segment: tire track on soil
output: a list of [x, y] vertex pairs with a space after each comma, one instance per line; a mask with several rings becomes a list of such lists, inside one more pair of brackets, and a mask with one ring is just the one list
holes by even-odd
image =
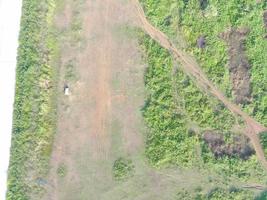
[[267, 130], [267, 128], [265, 127], [240, 109], [240, 107], [236, 105], [227, 99], [221, 91], [217, 88], [213, 84], [207, 77], [198, 64], [194, 58], [185, 52], [175, 47], [175, 46], [165, 34], [156, 28], [148, 21], [141, 5], [138, 0], [132, 0], [133, 6], [140, 23], [141, 28], [153, 39], [166, 49], [181, 63], [181, 67], [184, 72], [194, 79], [195, 83], [203, 90], [208, 93], [212, 95], [223, 103], [231, 112], [237, 116], [241, 117], [244, 121], [246, 126], [243, 132], [251, 141], [254, 148], [259, 161], [261, 162], [263, 166], [267, 169], [267, 161], [265, 157], [264, 151], [260, 142], [258, 134], [262, 132]]

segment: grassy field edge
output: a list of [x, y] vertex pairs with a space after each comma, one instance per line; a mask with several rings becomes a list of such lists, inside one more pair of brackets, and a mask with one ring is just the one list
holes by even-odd
[[32, 0], [23, 0], [22, 12], [16, 73], [16, 81], [14, 110], [11, 155], [8, 174], [8, 184], [7, 199], [26, 200], [42, 192], [45, 181], [43, 178], [47, 172], [49, 159], [56, 125], [56, 86], [57, 68], [55, 67], [57, 54], [57, 41], [56, 43], [53, 27], [53, 23], [56, 4], [55, 0], [48, 0], [40, 2]]

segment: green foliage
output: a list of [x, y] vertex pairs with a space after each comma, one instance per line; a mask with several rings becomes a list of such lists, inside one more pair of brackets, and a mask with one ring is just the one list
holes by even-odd
[[143, 109], [143, 113], [146, 123], [149, 128], [149, 132], [147, 138], [147, 142], [146, 154], [151, 164], [156, 167], [161, 167], [175, 164], [182, 167], [190, 167], [194, 166], [208, 168], [225, 177], [232, 176], [245, 180], [250, 178], [252, 174], [257, 174], [256, 177], [266, 176], [266, 174], [257, 161], [255, 155], [246, 161], [236, 158], [231, 158], [225, 157], [217, 160], [203, 142], [200, 135], [189, 134], [192, 122], [194, 122], [202, 129], [212, 128], [227, 132], [230, 130], [235, 121], [231, 113], [222, 106], [213, 98], [202, 93], [194, 84], [190, 79], [179, 70], [173, 70], [173, 62], [169, 54], [158, 45], [146, 36], [141, 35], [140, 39], [143, 45], [147, 60], [149, 64], [145, 77], [145, 82], [148, 95], [148, 98]]
[[131, 160], [123, 158], [119, 158], [114, 162], [113, 169], [113, 175], [116, 180], [124, 180], [128, 178], [133, 175], [134, 171], [134, 166]]
[[267, 154], [267, 132], [262, 132], [260, 135], [260, 141], [264, 149], [265, 153], [266, 156]]
[[191, 165], [196, 155], [194, 152], [194, 146], [198, 145], [198, 140], [196, 136], [188, 137], [186, 126], [187, 121], [183, 114], [177, 106], [174, 97], [172, 74], [172, 60], [166, 51], [161, 48], [151, 40], [145, 37], [143, 41], [146, 49], [145, 49], [149, 66], [145, 76], [145, 80], [146, 86], [149, 96], [143, 111], [144, 117], [147, 124], [150, 129], [147, 141], [147, 150], [146, 152], [152, 164], [156, 166], [161, 166], [165, 164], [178, 163], [181, 165], [187, 166]]
[[[209, 78], [231, 99], [231, 86], [228, 69], [228, 65], [227, 61], [229, 58], [225, 42], [219, 38], [219, 34], [226, 31], [229, 27], [248, 27], [250, 31], [245, 41], [246, 53], [248, 57], [251, 68], [251, 77], [253, 101], [247, 105], [243, 109], [267, 126], [267, 112], [266, 108], [267, 98], [267, 65], [264, 52], [267, 52], [267, 40], [263, 38], [266, 33], [266, 29], [264, 28], [262, 16], [263, 11], [267, 6], [263, 1], [259, 2], [252, 0], [230, 0], [226, 3], [221, 1], [215, 0], [208, 1], [208, 7], [204, 10], [200, 9], [199, 0], [192, 0], [188, 1], [182, 0], [141, 0], [145, 9], [147, 16], [153, 24], [167, 34], [180, 48], [184, 48], [187, 52], [192, 53], [197, 59], [200, 65]], [[202, 49], [197, 48], [196, 41], [201, 36], [205, 36], [206, 42], [206, 47]], [[170, 23], [164, 23], [167, 17]]]
[[[146, 152], [149, 162], [154, 166], [159, 168], [171, 165], [177, 165], [181, 167], [196, 167], [208, 170], [222, 177], [226, 184], [230, 183], [232, 178], [239, 181], [246, 181], [251, 180], [266, 184], [267, 174], [254, 156], [245, 161], [238, 158], [225, 157], [216, 159], [202, 140], [201, 130], [210, 129], [219, 130], [224, 136], [226, 140], [233, 140], [227, 135], [235, 124], [241, 124], [239, 119], [234, 117], [222, 104], [212, 97], [204, 93], [196, 86], [192, 80], [181, 71], [168, 52], [162, 48], [147, 36], [140, 34], [140, 42], [144, 50], [148, 68], [145, 75], [145, 82], [147, 93], [147, 100], [143, 109], [143, 113], [148, 130]], [[261, 16], [255, 12], [261, 13], [263, 9], [263, 3], [257, 3], [253, 1], [228, 1], [224, 3], [215, 0], [211, 0], [204, 10], [200, 9], [198, 0], [186, 1], [178, 0], [142, 0], [145, 11], [151, 23], [168, 35], [178, 47], [195, 55], [207, 76], [231, 99], [231, 86], [227, 63], [228, 57], [226, 44], [217, 36], [231, 26], [248, 26], [251, 30], [246, 40], [246, 48], [251, 67], [251, 79], [253, 87], [253, 101], [242, 108], [266, 126], [266, 78], [264, 69], [267, 69], [264, 59], [264, 54], [266, 46], [263, 38], [264, 32]], [[245, 191], [227, 193], [220, 190], [214, 193], [212, 199], [220, 199], [220, 195], [228, 195], [230, 199], [249, 199]], [[205, 49], [198, 49], [196, 45], [197, 38], [203, 34], [208, 42]], [[199, 133], [192, 133], [192, 124], [196, 124]], [[252, 43], [258, 46], [257, 50], [252, 47]], [[257, 56], [254, 51], [257, 51]]]
[[[14, 111], [12, 143], [10, 164], [8, 174], [8, 183], [7, 200], [13, 199], [28, 200], [31, 194], [40, 192], [42, 189], [36, 180], [40, 177], [44, 176], [47, 171], [47, 166], [51, 151], [51, 147], [55, 125], [55, 86], [55, 79], [56, 69], [50, 65], [55, 58], [57, 50], [56, 44], [52, 36], [52, 28], [50, 27], [52, 23], [55, 3], [54, 0], [49, 0], [40, 2], [33, 0], [24, 0], [23, 3], [20, 34], [19, 39], [18, 57], [16, 83], [16, 91]], [[46, 87], [44, 83], [49, 83]]]
[[61, 177], [65, 177], [67, 173], [67, 169], [65, 165], [63, 164], [62, 164], [58, 167], [57, 172], [58, 176]]

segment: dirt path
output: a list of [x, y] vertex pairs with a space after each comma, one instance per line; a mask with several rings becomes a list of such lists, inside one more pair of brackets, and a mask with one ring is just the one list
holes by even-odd
[[[124, 0], [103, 0], [99, 1], [89, 0], [64, 0], [64, 7], [55, 22], [60, 33], [60, 79], [59, 84], [57, 133], [54, 142], [50, 164], [51, 168], [48, 179], [47, 192], [44, 196], [43, 200], [54, 200], [92, 199], [108, 199], [107, 192], [117, 189], [113, 179], [112, 167], [115, 160], [122, 156], [134, 159], [144, 144], [140, 130], [142, 126], [140, 109], [144, 101], [144, 92], [143, 77], [144, 65], [142, 64], [137, 39], [131, 39], [127, 32], [126, 27], [135, 23], [132, 17], [133, 13]], [[70, 96], [63, 96], [63, 85], [67, 82], [70, 88]], [[71, 62], [71, 76], [75, 77], [73, 81], [66, 80], [66, 73]], [[63, 177], [59, 176], [58, 169], [63, 167], [66, 171]], [[120, 195], [124, 195], [116, 191]]]
[[223, 93], [210, 82], [193, 57], [181, 50], [176, 48], [175, 46], [165, 34], [150, 24], [147, 19], [141, 5], [138, 0], [131, 0], [135, 8], [136, 13], [141, 23], [141, 28], [152, 38], [156, 41], [163, 47], [171, 52], [175, 58], [179, 61], [184, 72], [195, 79], [195, 81], [198, 85], [200, 87], [205, 91], [211, 94], [223, 103], [230, 111], [236, 115], [241, 117], [244, 121], [246, 125], [244, 132], [250, 139], [254, 147], [257, 156], [259, 160], [266, 169], [267, 167], [267, 161], [265, 157], [264, 152], [259, 140], [258, 134], [263, 131], [267, 130], [267, 128], [262, 125], [254, 119], [244, 112], [236, 105], [231, 102], [225, 97]]

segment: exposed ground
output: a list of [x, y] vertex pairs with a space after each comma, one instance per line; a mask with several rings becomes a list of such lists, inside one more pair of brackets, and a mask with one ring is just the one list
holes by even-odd
[[247, 103], [251, 101], [251, 93], [250, 76], [249, 72], [250, 70], [250, 66], [247, 58], [245, 54], [245, 50], [244, 43], [247, 33], [248, 34], [249, 30], [245, 28], [236, 29], [232, 28], [221, 34], [222, 40], [223, 38], [226, 42], [228, 46], [229, 62], [229, 68], [232, 85], [232, 89], [233, 95], [235, 98], [235, 103], [238, 104], [243, 104]]

